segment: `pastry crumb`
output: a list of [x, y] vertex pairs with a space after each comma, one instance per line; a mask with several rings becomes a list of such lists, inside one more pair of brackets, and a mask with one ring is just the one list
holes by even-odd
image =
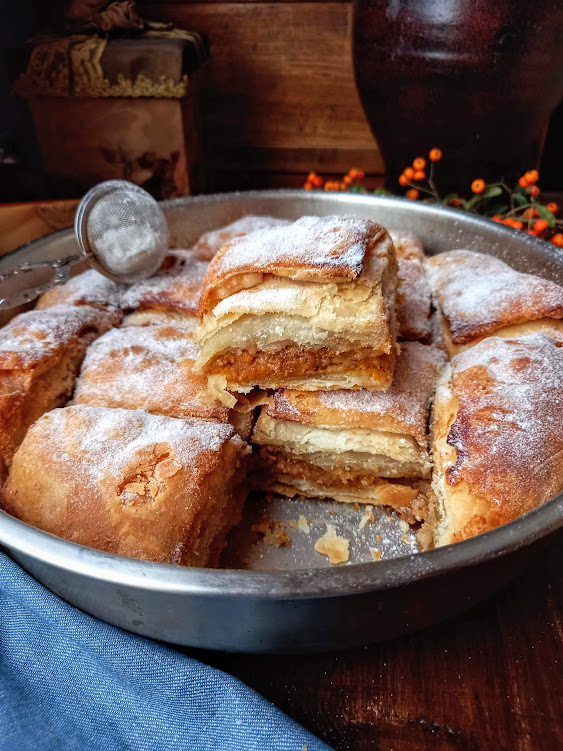
[[370, 548], [370, 552], [372, 557], [374, 561], [380, 561], [382, 558], [382, 552], [378, 549], [374, 548]]
[[294, 520], [289, 520], [286, 522], [287, 526], [288, 526], [293, 529], [297, 529], [298, 527], [298, 523]]
[[281, 529], [277, 530], [278, 531], [268, 533], [264, 537], [264, 543], [271, 546], [280, 548], [281, 547], [287, 547], [290, 543], [289, 537], [285, 531]]
[[309, 522], [304, 515], [300, 515], [298, 519], [298, 524], [297, 522], [298, 529], [306, 534], [310, 534], [309, 526]]
[[409, 525], [405, 521], [401, 519], [399, 522], [399, 527], [401, 531], [401, 532], [406, 533], [410, 531], [410, 529]]
[[364, 512], [359, 524], [359, 529], [363, 529], [369, 522], [374, 522], [375, 518], [372, 512], [373, 510], [373, 505], [367, 505]]
[[381, 543], [382, 539], [381, 535], [377, 534], [379, 535], [376, 535], [376, 541]]
[[349, 540], [338, 535], [336, 530], [333, 525], [328, 524], [326, 533], [317, 540], [314, 547], [316, 551], [328, 557], [331, 564], [337, 564], [346, 562], [349, 558]]

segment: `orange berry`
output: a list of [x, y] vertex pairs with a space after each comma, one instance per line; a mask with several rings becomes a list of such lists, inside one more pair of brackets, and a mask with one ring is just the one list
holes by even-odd
[[551, 213], [556, 214], [558, 213], [559, 209], [559, 208], [558, 204], [554, 202], [551, 202], [546, 205], [546, 207]]
[[558, 233], [552, 238], [551, 242], [558, 247], [563, 247], [563, 235], [562, 233]]
[[441, 150], [438, 148], [432, 148], [429, 153], [429, 157], [432, 162], [436, 162], [440, 160], [441, 160], [443, 155]]
[[357, 179], [361, 180], [364, 179], [365, 175], [365, 172], [362, 170], [356, 170], [357, 174]]
[[523, 223], [520, 221], [513, 221], [511, 226], [516, 229], [521, 230], [523, 227]]
[[523, 216], [528, 219], [533, 218], [535, 218], [539, 216], [539, 214], [536, 209], [532, 208], [529, 208], [524, 211]]
[[540, 233], [547, 229], [549, 225], [548, 226], [548, 222], [544, 219], [540, 219], [534, 223], [534, 230], [539, 233]]
[[527, 188], [529, 185], [529, 184], [525, 176], [522, 176], [519, 180], [518, 182], [519, 186], [523, 188]]
[[307, 190], [312, 190], [313, 187], [310, 182], [306, 182], [304, 185], [304, 189]]
[[536, 185], [531, 185], [533, 186], [529, 187], [528, 191], [531, 196], [537, 197], [540, 193], [540, 188]]
[[482, 193], [485, 189], [486, 185], [484, 180], [480, 179], [477, 179], [472, 182], [471, 187], [472, 192], [476, 194], [478, 194]]
[[414, 171], [411, 167], [407, 167], [404, 171], [403, 173], [405, 176], [409, 181], [413, 179], [414, 175]]
[[500, 215], [494, 215], [493, 217], [492, 215], [492, 220], [497, 222], [501, 222], [503, 221]]
[[524, 176], [529, 185], [531, 185], [537, 182], [539, 178], [539, 174], [537, 170], [534, 170], [526, 172]]
[[412, 165], [415, 171], [423, 170], [425, 168], [426, 164], [426, 163], [425, 159], [421, 157], [416, 157], [413, 161]]
[[347, 186], [348, 186], [353, 183], [353, 178], [350, 177], [350, 175], [346, 175], [343, 179], [343, 183]]
[[503, 220], [503, 224], [512, 227], [514, 223], [514, 220], [510, 217], [508, 217]]
[[348, 186], [345, 182], [341, 182], [339, 185], [339, 190], [346, 191], [348, 187]]
[[356, 169], [350, 169], [348, 173], [348, 176], [353, 180], [358, 179], [358, 170]]
[[414, 172], [413, 180], [417, 181], [421, 181], [425, 179], [426, 177], [425, 172], [422, 170], [418, 170]]
[[409, 180], [405, 174], [402, 174], [399, 178], [399, 180], [398, 181], [401, 186], [406, 186], [409, 184]]
[[416, 200], [419, 196], [419, 192], [418, 190], [413, 188], [413, 189], [408, 190], [406, 193], [406, 197], [411, 200]]
[[537, 237], [537, 233], [534, 229], [530, 229], [525, 231], [530, 235]]
[[313, 186], [318, 188], [323, 186], [323, 179], [319, 176], [315, 176], [314, 180], [313, 181]]

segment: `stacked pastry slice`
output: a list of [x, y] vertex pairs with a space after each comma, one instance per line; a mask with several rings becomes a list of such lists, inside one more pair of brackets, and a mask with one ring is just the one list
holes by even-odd
[[258, 445], [256, 481], [260, 488], [292, 496], [301, 495], [313, 498], [328, 497], [345, 502], [374, 504], [413, 510], [419, 518], [424, 513], [421, 482], [431, 477], [431, 462], [427, 437], [427, 423], [435, 384], [446, 358], [440, 350], [413, 341], [402, 345], [392, 385], [387, 392], [363, 390], [355, 391], [302, 392], [293, 390], [280, 390], [274, 394], [269, 405], [263, 407], [253, 433], [253, 443]]
[[196, 364], [205, 374], [220, 379], [229, 390], [244, 393], [254, 389], [297, 388], [304, 390], [347, 388], [388, 389], [391, 382], [396, 354], [395, 307], [397, 276], [394, 248], [386, 229], [370, 221], [353, 217], [304, 217], [291, 225], [258, 231], [235, 240], [223, 247], [212, 260], [204, 280], [199, 309], [201, 322], [195, 336], [202, 349]]

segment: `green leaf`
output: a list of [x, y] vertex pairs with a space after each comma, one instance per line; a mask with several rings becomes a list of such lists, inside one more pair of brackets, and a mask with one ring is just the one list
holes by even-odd
[[441, 203], [445, 206], [446, 206], [454, 199], [458, 199], [460, 198], [458, 194], [456, 193], [451, 193], [442, 199]]
[[515, 203], [519, 206], [522, 206], [527, 204], [530, 202], [529, 197], [527, 194], [519, 193], [515, 193], [514, 196]]
[[483, 198], [482, 194], [476, 194], [470, 199], [466, 202], [464, 207], [466, 211], [470, 211], [476, 204], [480, 202]]
[[538, 203], [537, 203], [535, 207], [539, 214], [541, 218], [547, 221], [550, 227], [555, 227], [556, 219], [552, 212], [551, 212], [545, 207]]
[[[390, 191], [380, 188], [373, 190], [373, 195], [380, 196], [390, 196], [394, 195]], [[360, 192], [358, 191], [354, 191], [354, 188], [352, 188], [353, 193], [354, 192]]]
[[500, 186], [488, 186], [481, 195], [486, 199], [495, 197], [501, 195], [503, 191]]

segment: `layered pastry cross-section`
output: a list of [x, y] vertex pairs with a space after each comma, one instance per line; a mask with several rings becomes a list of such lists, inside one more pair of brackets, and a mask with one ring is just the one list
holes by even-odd
[[71, 396], [76, 376], [88, 345], [98, 336], [120, 321], [120, 314], [116, 311], [107, 311], [87, 306], [59, 305], [48, 309], [24, 313], [16, 317], [0, 331], [0, 475], [4, 474], [11, 461], [14, 451], [23, 439], [29, 426], [46, 411], [64, 405]]
[[136, 411], [79, 405], [55, 410], [41, 417], [31, 428], [15, 456], [3, 494], [2, 505], [9, 513], [41, 529], [74, 542], [112, 553], [147, 560], [193, 566], [216, 565], [228, 531], [239, 521], [245, 494], [244, 489], [248, 448], [230, 425], [188, 418], [183, 420]]
[[450, 357], [488, 336], [511, 337], [541, 331], [563, 342], [563, 287], [537, 276], [517, 272], [496, 257], [464, 250], [456, 250], [434, 256], [427, 260], [427, 273], [440, 319], [441, 336]]
[[546, 334], [535, 333], [518, 338], [490, 337], [454, 357], [444, 371], [436, 391], [433, 425], [434, 492], [436, 497], [435, 517], [428, 534], [428, 543], [440, 546], [459, 541], [502, 525], [529, 511], [563, 490], [563, 347]]
[[301, 495], [313, 498], [332, 498], [338, 501], [358, 503], [362, 502], [399, 508], [412, 507], [419, 498], [423, 486], [420, 482], [431, 477], [431, 464], [427, 436], [427, 423], [435, 384], [446, 358], [440, 350], [413, 341], [402, 344], [392, 385], [388, 392], [363, 390], [357, 391], [300, 392], [293, 390], [276, 391], [269, 405], [263, 407], [251, 439], [258, 445], [256, 481], [259, 487], [289, 496]]
[[121, 297], [121, 305], [126, 315], [124, 326], [162, 325], [171, 324], [193, 330], [197, 324], [197, 311], [204, 277], [209, 264], [198, 260], [191, 251], [183, 250], [170, 251], [162, 268], [155, 276], [130, 286]]
[[236, 400], [227, 392], [212, 392], [205, 376], [192, 370], [199, 351], [192, 339], [192, 334], [181, 327], [155, 326], [132, 326], [110, 330], [89, 347], [75, 388], [74, 403], [115, 408], [143, 409], [149, 412], [178, 418], [191, 417], [210, 419], [233, 424], [244, 438], [248, 440], [252, 426], [252, 410], [231, 409]]
[[265, 215], [247, 215], [235, 221], [228, 225], [207, 232], [202, 235], [193, 247], [193, 252], [199, 260], [210, 261], [221, 247], [238, 237], [246, 235], [259, 230], [291, 224], [290, 220], [283, 219]]
[[305, 217], [288, 226], [262, 230], [237, 239], [223, 247], [212, 260], [205, 276], [199, 309], [201, 323], [194, 335], [202, 347], [196, 366], [209, 376], [222, 379], [229, 390], [246, 393], [254, 387], [269, 389], [286, 387], [307, 390], [346, 388], [387, 389], [391, 382], [396, 353], [395, 334], [396, 261], [393, 245], [385, 229], [363, 218], [334, 217]]

